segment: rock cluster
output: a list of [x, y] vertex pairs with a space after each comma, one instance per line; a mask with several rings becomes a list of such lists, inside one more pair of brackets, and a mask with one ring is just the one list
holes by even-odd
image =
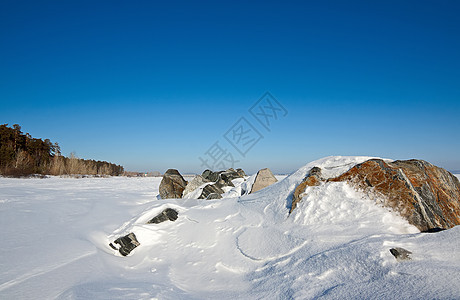
[[205, 170], [202, 174], [201, 176], [211, 182], [213, 182], [217, 183], [222, 186], [234, 186], [232, 182], [232, 180], [239, 178], [243, 178], [246, 176], [245, 172], [241, 169], [233, 170], [235, 169], [231, 168], [224, 171], [222, 171], [214, 172], [210, 170]]
[[[197, 175], [188, 183], [176, 169], [169, 169], [164, 175], [160, 185], [159, 192], [161, 199], [176, 198], [182, 198], [193, 192], [195, 193], [188, 197], [211, 200], [212, 199], [220, 199], [225, 192], [228, 191], [228, 187], [232, 188], [235, 187], [233, 180], [240, 178], [245, 180], [246, 174], [242, 169], [235, 169], [231, 168], [224, 171], [219, 171], [205, 170], [201, 175]], [[252, 185], [247, 185], [249, 193], [253, 193], [262, 189], [278, 181], [267, 167], [266, 169], [259, 170]]]
[[224, 192], [223, 187], [234, 187], [232, 180], [239, 178], [244, 178], [246, 173], [241, 169], [235, 170], [231, 167], [229, 170], [223, 171], [214, 172], [210, 170], [205, 170], [201, 176], [206, 180], [211, 183], [207, 185], [203, 188], [202, 192], [198, 199], [209, 199], [207, 200], [215, 199], [219, 199], [223, 197], [221, 196]]
[[233, 180], [239, 178], [244, 178], [246, 176], [245, 172], [241, 169], [234, 170], [233, 168], [227, 169], [229, 170], [215, 172], [211, 170], [206, 170], [200, 175], [196, 175], [190, 182], [186, 182], [177, 170], [173, 170], [171, 169], [166, 172], [160, 186], [160, 195], [162, 199], [171, 198], [181, 198], [195, 191], [200, 188], [202, 192], [195, 198], [202, 199], [221, 199], [224, 192], [224, 187], [234, 187]]
[[196, 175], [186, 186], [183, 192], [183, 196], [185, 196], [190, 193], [192, 192], [204, 184], [210, 182], [210, 181], [206, 179], [202, 176], [200, 175]]

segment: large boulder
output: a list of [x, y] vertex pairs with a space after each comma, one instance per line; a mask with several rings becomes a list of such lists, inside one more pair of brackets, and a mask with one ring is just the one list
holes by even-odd
[[309, 173], [297, 187], [294, 192], [291, 206], [290, 213], [295, 209], [302, 198], [302, 194], [305, 192], [307, 187], [310, 186], [316, 186], [320, 185], [321, 181], [323, 181], [321, 174], [322, 170], [318, 167], [313, 167], [310, 171]]
[[346, 181], [358, 188], [375, 195], [382, 201], [383, 206], [388, 207], [397, 212], [410, 223], [422, 231], [429, 231], [436, 228], [447, 229], [460, 224], [460, 182], [454, 175], [443, 169], [421, 160], [413, 160], [386, 162], [380, 159], [372, 159], [355, 166], [340, 176], [327, 180], [331, 182], [339, 182]]
[[163, 176], [162, 180], [159, 187], [159, 194], [162, 199], [177, 198], [182, 198], [184, 190], [187, 184], [187, 182], [177, 170], [173, 169], [168, 169]]
[[254, 182], [251, 189], [250, 194], [258, 191], [278, 181], [269, 168], [265, 168], [258, 171]]

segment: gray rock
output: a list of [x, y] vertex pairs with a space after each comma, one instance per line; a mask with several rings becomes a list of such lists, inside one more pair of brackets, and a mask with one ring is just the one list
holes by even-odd
[[277, 180], [273, 174], [270, 169], [266, 168], [258, 171], [253, 185], [250, 194], [258, 191], [276, 182], [277, 182]]
[[225, 192], [216, 184], [209, 184], [204, 187], [202, 192], [198, 199], [208, 199], [208, 196], [212, 194], [222, 194]]
[[202, 172], [201, 176], [205, 179], [210, 181], [209, 179], [210, 175], [214, 172], [212, 170], [206, 169], [206, 170]]
[[214, 172], [208, 169], [202, 173], [202, 177], [211, 182], [215, 182], [218, 181], [219, 177], [219, 174], [224, 171], [216, 172]]
[[232, 168], [229, 169], [225, 171], [222, 171], [214, 172], [210, 170], [206, 170], [202, 173], [202, 177], [212, 182], [217, 182], [222, 186], [234, 186], [232, 182], [231, 181], [237, 178], [244, 178], [245, 176], [245, 172], [241, 169], [237, 169], [240, 171], [236, 171]]
[[185, 180], [177, 170], [173, 169], [168, 169], [164, 175], [159, 187], [159, 193], [161, 198], [163, 199], [178, 198], [182, 198], [184, 190], [187, 184]]
[[235, 187], [234, 186], [234, 185], [225, 175], [221, 174], [220, 174], [218, 179], [215, 184], [221, 188], [227, 186]]
[[[134, 233], [129, 233], [128, 235], [121, 237], [117, 239], [112, 243], [108, 245], [115, 250], [118, 250], [119, 252], [122, 256], [126, 256], [134, 249], [141, 244], [138, 242]], [[114, 244], [118, 244], [118, 247], [115, 245]]]
[[413, 253], [405, 249], [398, 247], [394, 247], [396, 248], [392, 248], [389, 250], [390, 252], [398, 261], [409, 260], [411, 259], [410, 255]]
[[[234, 186], [232, 182], [232, 180], [239, 178], [245, 178], [241, 174], [245, 172], [244, 171], [241, 173], [240, 171], [240, 173], [236, 171], [232, 168], [229, 169], [219, 174], [220, 179], [228, 186]], [[241, 168], [240, 170], [242, 171]]]
[[166, 208], [166, 209], [146, 223], [149, 224], [156, 224], [164, 222], [170, 220], [170, 221], [174, 221], [177, 220], [178, 216], [178, 212], [175, 210], [170, 208]]
[[235, 171], [238, 173], [241, 178], [242, 178], [246, 177], [246, 173], [240, 168], [239, 168]]
[[199, 187], [205, 183], [209, 182], [210, 181], [204, 178], [204, 177], [200, 175], [197, 175], [188, 183], [183, 192], [183, 196], [184, 196], [195, 190]]
[[210, 193], [206, 199], [207, 200], [221, 199], [223, 197], [220, 194], [216, 193], [211, 193], [211, 195]]

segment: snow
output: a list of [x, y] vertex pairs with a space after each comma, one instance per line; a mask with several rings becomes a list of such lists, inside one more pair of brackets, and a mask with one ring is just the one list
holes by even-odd
[[[0, 178], [0, 240], [4, 243], [0, 249], [0, 299], [166, 299], [241, 298], [245, 299], [380, 298], [458, 298], [460, 294], [460, 227], [433, 234], [422, 233], [394, 213], [376, 204], [363, 193], [355, 190], [345, 183], [328, 183], [308, 188], [306, 196], [290, 216], [289, 211], [293, 191], [313, 166], [321, 167], [326, 178], [336, 176], [370, 157], [328, 157], [308, 164], [276, 183], [254, 194], [247, 194], [254, 177], [233, 182], [237, 186], [227, 191], [221, 200], [177, 199], [157, 200], [160, 178], [80, 178], [14, 179]], [[107, 245], [113, 240], [131, 232], [135, 233], [141, 245], [132, 251], [128, 257], [123, 257]], [[144, 224], [168, 206], [180, 212], [177, 221], [158, 224]], [[393, 247], [401, 247], [413, 252], [411, 261], [397, 262], [388, 250]]]

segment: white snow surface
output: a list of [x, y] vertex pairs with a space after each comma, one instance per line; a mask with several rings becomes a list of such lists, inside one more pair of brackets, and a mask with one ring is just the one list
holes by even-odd
[[[235, 189], [227, 191], [224, 198], [216, 200], [176, 199], [157, 200], [160, 178], [73, 178], [21, 179], [0, 178], [0, 299], [258, 299], [350, 299], [420, 299], [424, 298], [451, 299], [460, 297], [460, 227], [433, 234], [421, 233], [396, 214], [377, 205], [363, 193], [355, 190], [345, 183], [326, 183], [316, 187], [309, 187], [306, 195], [292, 214], [288, 214], [293, 191], [313, 166], [321, 167], [326, 177], [336, 176], [370, 157], [328, 157], [310, 163], [276, 183], [254, 194], [242, 193], [250, 186], [251, 177], [244, 182], [237, 181]], [[125, 258], [108, 246], [110, 242], [133, 231], [141, 244]], [[146, 225], [147, 221], [169, 206], [179, 211], [179, 218], [174, 222]], [[397, 262], [388, 250], [393, 247], [401, 247], [413, 252], [411, 261]]]

